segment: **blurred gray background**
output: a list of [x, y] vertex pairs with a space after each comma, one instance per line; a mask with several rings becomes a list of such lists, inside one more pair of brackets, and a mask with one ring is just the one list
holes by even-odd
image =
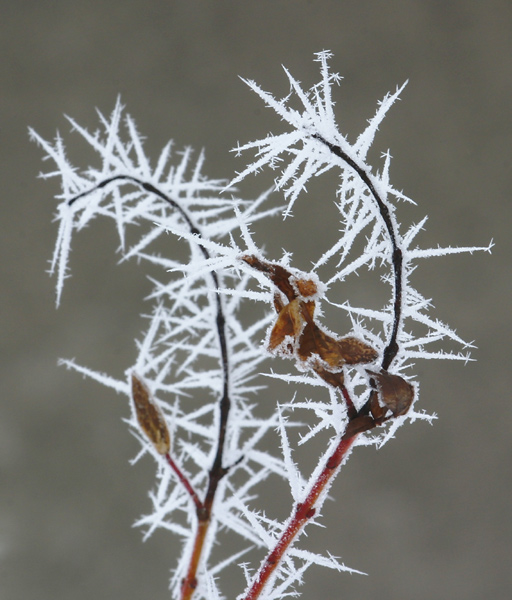
[[[129, 467], [138, 447], [121, 420], [129, 413], [125, 402], [110, 391], [56, 366], [57, 357], [75, 357], [80, 363], [120, 376], [136, 355], [133, 340], [144, 327], [139, 315], [150, 284], [134, 263], [116, 267], [116, 238], [110, 223], [97, 223], [75, 241], [69, 279], [59, 311], [54, 308], [54, 283], [46, 273], [56, 234], [53, 216], [55, 185], [36, 179], [43, 166], [39, 149], [28, 141], [28, 125], [50, 139], [58, 129], [69, 139], [64, 113], [93, 129], [96, 124], [95, 106], [109, 114], [119, 93], [145, 136], [152, 157], [168, 138], [207, 151], [206, 173], [228, 178], [245, 163], [228, 152], [236, 144], [280, 128], [279, 120], [237, 79], [240, 74], [281, 95], [288, 90], [281, 63], [308, 86], [319, 80], [312, 53], [327, 48], [335, 53], [331, 66], [345, 77], [336, 97], [339, 124], [354, 138], [375, 110], [376, 100], [408, 78], [409, 85], [381, 128], [375, 145], [380, 152], [391, 148], [393, 184], [419, 203], [409, 216], [417, 221], [427, 212], [430, 216], [421, 244], [485, 245], [494, 237], [493, 255], [454, 256], [425, 263], [417, 282], [422, 292], [435, 300], [436, 316], [454, 326], [463, 338], [476, 341], [475, 363], [418, 363], [422, 407], [440, 417], [432, 427], [422, 422], [400, 430], [397, 439], [381, 450], [359, 449], [331, 490], [337, 501], [326, 504], [325, 521], [330, 526], [311, 542], [328, 549], [347, 564], [369, 573], [368, 577], [310, 570], [303, 589], [305, 598], [498, 600], [512, 598], [510, 335], [510, 193], [512, 4], [506, 0], [404, 1], [319, 0], [271, 1], [56, 0], [44, 2], [0, 1], [1, 254], [0, 469], [0, 598], [56, 600], [168, 598], [167, 583], [179, 550], [176, 539], [162, 532], [143, 544], [133, 521], [151, 508], [147, 494], [152, 485], [153, 466], [149, 460]], [[303, 200], [303, 226], [325, 227], [325, 218]], [[269, 181], [252, 177], [243, 188], [246, 197], [260, 192]], [[289, 243], [308, 257], [308, 240], [303, 233], [301, 240], [277, 240], [276, 249]], [[85, 167], [90, 156], [71, 144], [77, 164]], [[325, 185], [326, 200], [333, 195], [332, 185]]]

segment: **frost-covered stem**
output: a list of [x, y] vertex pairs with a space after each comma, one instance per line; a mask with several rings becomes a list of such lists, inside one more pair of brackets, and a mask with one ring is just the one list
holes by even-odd
[[[219, 468], [215, 468], [215, 461], [209, 473], [209, 484], [204, 503], [197, 507], [196, 511], [198, 522], [192, 551], [186, 576], [183, 578], [181, 586], [181, 600], [190, 600], [197, 586], [197, 571], [200, 561], [206, 537], [211, 521], [212, 508], [218, 484], [222, 477], [226, 474], [228, 469], [222, 467], [219, 461]], [[221, 447], [221, 440], [219, 439], [219, 448]], [[224, 443], [224, 438], [222, 438], [222, 446]]]
[[[185, 210], [178, 203], [151, 184], [131, 175], [124, 174], [120, 174], [115, 176], [105, 179], [91, 189], [83, 192], [77, 195], [68, 202], [68, 206], [72, 206], [77, 200], [88, 195], [97, 190], [105, 187], [109, 184], [120, 180], [128, 181], [137, 185], [143, 189], [157, 196], [178, 211], [187, 224], [192, 234], [201, 235], [199, 230], [195, 225]], [[209, 258], [209, 254], [206, 249], [201, 246], [201, 249], [206, 258]]]
[[358, 434], [348, 437], [342, 437], [334, 451], [327, 459], [324, 467], [312, 486], [305, 500], [297, 505], [294, 512], [274, 548], [267, 556], [261, 566], [248, 592], [238, 600], [253, 600], [257, 599], [272, 576], [275, 570], [280, 564], [287, 550], [303, 529], [306, 524], [315, 514], [320, 506], [316, 506], [318, 499], [339, 471], [339, 467], [349, 451]]
[[314, 134], [312, 137], [327, 146], [332, 153], [345, 162], [356, 172], [366, 185], [371, 193], [378, 207], [381, 216], [389, 236], [392, 250], [392, 262], [394, 274], [394, 292], [393, 309], [394, 317], [391, 335], [383, 353], [382, 368], [386, 371], [395, 357], [399, 349], [397, 339], [402, 314], [403, 260], [402, 251], [397, 242], [397, 236], [393, 225], [393, 221], [388, 207], [377, 191], [371, 179], [363, 168], [356, 163], [353, 159], [338, 146], [327, 141], [320, 134]]
[[[222, 362], [224, 375], [223, 394], [220, 402], [219, 431], [217, 450], [215, 458], [209, 473], [209, 482], [204, 502], [201, 507], [197, 509], [198, 524], [192, 552], [187, 573], [182, 583], [181, 594], [181, 600], [189, 600], [192, 596], [197, 585], [197, 571], [211, 520], [211, 512], [217, 488], [220, 481], [226, 474], [228, 469], [222, 466], [223, 451], [225, 443], [228, 417], [231, 404], [229, 393], [229, 368], [227, 343], [225, 333], [225, 320], [219, 295], [217, 293], [217, 302], [218, 308], [216, 322], [220, 341]], [[216, 273], [212, 272], [215, 284], [218, 290], [218, 279]], [[208, 252], [204, 248], [202, 252]]]
[[[187, 574], [182, 583], [182, 600], [190, 599], [197, 585], [197, 571], [204, 547], [204, 543], [211, 519], [211, 512], [219, 482], [229, 470], [222, 465], [228, 419], [231, 403], [229, 392], [229, 378], [230, 372], [229, 355], [226, 334], [226, 323], [221, 298], [218, 292], [220, 288], [218, 274], [213, 269], [210, 273], [215, 288], [216, 316], [216, 327], [219, 341], [221, 362], [223, 375], [223, 388], [219, 406], [219, 426], [216, 452], [213, 463], [208, 474], [208, 486], [204, 501], [201, 501], [186, 478], [168, 454], [167, 459], [170, 465], [191, 496], [195, 504], [198, 523], [193, 549], [190, 559]], [[77, 195], [68, 202], [69, 207], [81, 198], [116, 181], [127, 181], [137, 185], [146, 191], [155, 195], [164, 201], [179, 213], [188, 226], [190, 233], [198, 237], [198, 244], [201, 251], [206, 260], [210, 259], [210, 252], [199, 242], [202, 238], [201, 232], [181, 205], [150, 183], [128, 174], [119, 174], [102, 181], [93, 188]]]
[[341, 386], [341, 392], [346, 404], [347, 408], [347, 414], [349, 418], [350, 419], [354, 419], [357, 415], [357, 410], [345, 386]]
[[192, 597], [197, 586], [197, 571], [202, 553], [206, 536], [210, 522], [209, 515], [206, 514], [206, 510], [197, 511], [198, 521], [196, 534], [186, 577], [182, 580], [181, 591], [181, 600], [190, 600]]
[[170, 454], [166, 452], [165, 457], [171, 468], [174, 472], [178, 478], [181, 483], [189, 494], [196, 507], [196, 510], [199, 511], [204, 506], [185, 474], [181, 470], [177, 464], [173, 459]]

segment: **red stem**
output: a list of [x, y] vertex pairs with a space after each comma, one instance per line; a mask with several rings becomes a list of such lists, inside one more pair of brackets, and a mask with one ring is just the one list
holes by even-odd
[[210, 514], [205, 508], [198, 512], [198, 523], [193, 548], [190, 559], [186, 576], [182, 579], [181, 586], [181, 600], [191, 600], [197, 586], [197, 571], [202, 554], [203, 547], [210, 523]]
[[165, 453], [165, 457], [170, 466], [177, 476], [179, 480], [185, 488], [191, 497], [198, 511], [203, 508], [203, 504], [187, 478], [176, 463], [172, 458], [169, 453]]
[[191, 554], [186, 576], [183, 579], [181, 585], [181, 600], [189, 600], [191, 599], [197, 585], [197, 579], [196, 575], [201, 557], [205, 539], [209, 528], [211, 511], [213, 499], [207, 499], [204, 503], [202, 502], [186, 476], [181, 470], [168, 452], [165, 457], [170, 466], [192, 499], [196, 508], [196, 513], [198, 522], [193, 549]]
[[271, 577], [277, 567], [281, 562], [286, 551], [302, 530], [309, 519], [315, 515], [316, 511], [322, 505], [315, 506], [321, 493], [326, 490], [329, 483], [336, 474], [341, 463], [346, 456], [358, 434], [346, 438], [342, 437], [333, 453], [329, 456], [323, 469], [312, 486], [304, 502], [297, 505], [294, 513], [273, 550], [268, 555], [262, 564], [248, 592], [243, 596], [243, 600], [256, 600]]

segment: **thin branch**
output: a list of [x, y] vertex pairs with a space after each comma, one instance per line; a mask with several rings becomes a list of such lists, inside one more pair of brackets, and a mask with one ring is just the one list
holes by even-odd
[[397, 242], [397, 235], [393, 226], [393, 221], [388, 206], [380, 196], [367, 172], [360, 166], [345, 152], [338, 146], [329, 142], [319, 134], [314, 134], [312, 137], [328, 147], [331, 152], [350, 166], [359, 176], [368, 188], [374, 199], [378, 207], [382, 219], [389, 236], [392, 250], [391, 262], [392, 262], [394, 281], [394, 291], [393, 308], [394, 316], [392, 332], [383, 353], [383, 357], [381, 365], [384, 370], [388, 369], [399, 350], [397, 339], [401, 321], [402, 313], [402, 294], [403, 272], [402, 268], [403, 260], [402, 251]]
[[328, 486], [339, 471], [340, 466], [350, 450], [358, 434], [348, 437], [342, 436], [334, 451], [327, 459], [323, 468], [319, 475], [313, 483], [304, 501], [296, 506], [293, 514], [272, 551], [267, 555], [254, 579], [250, 588], [239, 600], [256, 600], [272, 577], [275, 571], [281, 563], [287, 550], [302, 531], [306, 524], [320, 509], [323, 502], [319, 497], [327, 490]]
[[[324, 467], [312, 486], [304, 502], [297, 505], [293, 514], [272, 551], [267, 555], [243, 600], [256, 600], [281, 563], [286, 552], [311, 518], [321, 506], [321, 501], [317, 507], [319, 497], [337, 473], [338, 468], [352, 446], [359, 432], [378, 424], [367, 416], [375, 395], [374, 390], [370, 394], [370, 398], [361, 409], [357, 412], [346, 388], [342, 385], [342, 394], [347, 406], [350, 424], [334, 451], [327, 459]], [[368, 188], [376, 203], [390, 240], [392, 252], [391, 261], [394, 275], [393, 326], [389, 340], [384, 350], [381, 365], [386, 372], [399, 350], [397, 339], [402, 317], [402, 287], [403, 279], [402, 266], [403, 262], [402, 251], [398, 244], [396, 233], [388, 206], [379, 194], [367, 172], [339, 147], [329, 142], [319, 134], [314, 134], [312, 137], [328, 147], [333, 154], [348, 164], [359, 176]], [[373, 423], [365, 423], [370, 419]]]
[[171, 468], [175, 473], [181, 483], [189, 494], [196, 508], [196, 511], [199, 511], [203, 509], [203, 504], [200, 499], [196, 492], [192, 486], [189, 480], [171, 456], [170, 453], [166, 453], [165, 457]]
[[[223, 455], [226, 438], [227, 425], [231, 404], [229, 392], [230, 380], [230, 368], [228, 347], [226, 333], [226, 323], [222, 303], [219, 292], [220, 288], [219, 277], [215, 271], [211, 269], [210, 273], [216, 293], [216, 327], [219, 341], [220, 353], [223, 375], [223, 385], [222, 396], [219, 403], [219, 427], [217, 448], [213, 463], [208, 474], [208, 485], [204, 501], [200, 501], [197, 495], [170, 456], [166, 455], [168, 462], [193, 499], [196, 509], [198, 524], [193, 548], [186, 576], [183, 580], [181, 588], [182, 600], [189, 600], [192, 596], [197, 585], [197, 571], [201, 558], [206, 536], [211, 520], [211, 512], [218, 484], [228, 471], [222, 464]], [[197, 243], [205, 259], [209, 260], [211, 256], [207, 248], [200, 243], [202, 236], [201, 232], [187, 212], [180, 204], [150, 183], [131, 175], [119, 174], [102, 181], [91, 189], [77, 195], [68, 201], [68, 206], [72, 206], [76, 201], [116, 181], [128, 181], [157, 196], [178, 212], [185, 222], [191, 234], [198, 237]]]

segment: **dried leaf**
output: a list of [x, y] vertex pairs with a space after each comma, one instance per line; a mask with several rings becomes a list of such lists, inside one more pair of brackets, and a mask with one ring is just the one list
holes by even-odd
[[339, 353], [344, 359], [346, 363], [351, 365], [358, 364], [366, 364], [372, 362], [377, 359], [378, 353], [374, 348], [357, 338], [353, 337], [345, 337], [336, 341]]
[[[296, 299], [285, 305], [279, 313], [275, 324], [271, 332], [268, 349], [272, 352], [280, 349], [286, 352], [293, 353], [295, 341], [297, 342], [304, 326], [304, 321], [301, 308], [300, 301]], [[285, 348], [280, 348], [287, 337], [294, 339], [294, 344]]]
[[317, 361], [312, 364], [312, 367], [316, 374], [321, 378], [327, 383], [332, 386], [341, 389], [344, 385], [344, 373], [342, 369], [338, 371], [330, 371], [325, 368]]
[[154, 446], [158, 453], [164, 455], [168, 453], [170, 449], [170, 435], [164, 417], [159, 408], [152, 398], [147, 387], [136, 375], [132, 374], [132, 396], [139, 425]]
[[[343, 385], [344, 377], [341, 368], [346, 364], [366, 364], [375, 360], [379, 354], [371, 347], [355, 337], [336, 338], [325, 332], [314, 320], [315, 300], [306, 300], [318, 293], [317, 283], [309, 278], [296, 276], [280, 265], [263, 260], [251, 255], [246, 255], [241, 258], [256, 269], [267, 274], [271, 280], [289, 301], [286, 305], [277, 292], [274, 297], [274, 305], [278, 316], [269, 338], [269, 351], [284, 356], [295, 356], [304, 362], [310, 362], [314, 371], [329, 384], [339, 388]], [[310, 361], [315, 356], [321, 360]]]
[[295, 283], [299, 293], [303, 298], [307, 298], [313, 296], [318, 293], [318, 288], [316, 284], [313, 280], [309, 279], [297, 279]]
[[267, 274], [271, 280], [286, 297], [290, 301], [296, 297], [296, 293], [289, 279], [294, 276], [283, 267], [277, 264], [262, 260], [252, 255], [246, 255], [241, 257], [241, 259], [254, 268]]

